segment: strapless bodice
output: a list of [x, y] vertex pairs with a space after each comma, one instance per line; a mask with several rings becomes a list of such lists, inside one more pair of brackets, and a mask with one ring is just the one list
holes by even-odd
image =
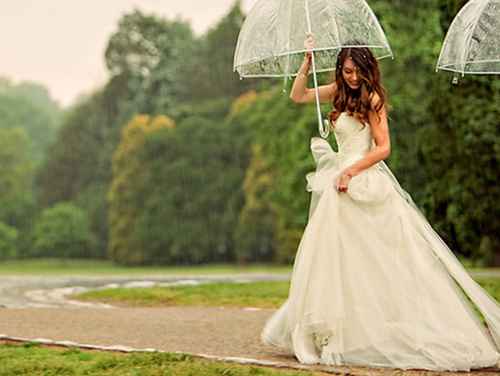
[[[316, 164], [316, 170], [306, 174], [307, 185], [306, 190], [314, 193], [310, 210], [310, 217], [314, 211], [320, 195], [328, 188], [333, 189], [335, 183], [340, 175], [345, 169], [363, 158], [375, 145], [369, 123], [363, 124], [355, 118], [344, 112], [338, 118], [332, 132], [335, 136], [339, 151], [334, 151], [327, 140], [317, 137], [311, 137], [311, 151]], [[368, 205], [379, 205], [389, 198], [394, 189], [391, 181], [383, 171], [381, 163], [375, 163], [357, 174], [351, 178], [347, 192], [347, 196], [359, 204]]]
[[338, 118], [333, 129], [333, 133], [337, 142], [338, 148], [337, 153], [332, 149], [328, 141], [322, 138], [314, 137], [311, 140], [311, 151], [316, 162], [322, 167], [326, 164], [331, 165], [335, 164], [339, 168], [352, 163], [359, 159], [362, 159], [367, 152], [371, 149], [373, 142], [370, 125], [367, 122], [363, 127], [363, 124], [355, 118], [343, 111]]
[[[371, 133], [371, 129], [368, 123], [364, 125], [355, 118], [343, 112], [338, 118], [333, 129], [333, 133], [336, 139], [338, 147], [338, 151], [334, 151], [327, 140], [319, 137], [311, 137], [311, 149], [313, 157], [317, 166], [316, 171], [308, 173], [306, 177], [308, 183], [307, 190], [312, 191], [321, 192], [331, 183], [334, 176], [348, 166], [363, 158], [374, 144]], [[362, 176], [356, 176], [352, 179], [351, 186], [355, 185], [363, 180], [367, 183], [365, 171], [373, 170], [380, 167], [376, 164], [361, 173]], [[381, 197], [385, 197], [386, 190], [381, 191]], [[373, 195], [365, 195], [371, 200]], [[355, 190], [351, 190], [351, 194], [355, 195]], [[373, 174], [369, 174], [369, 178], [373, 177]], [[358, 189], [359, 193], [363, 190]]]
[[338, 118], [333, 129], [334, 134], [338, 145], [338, 153], [344, 157], [358, 155], [362, 156], [370, 150], [372, 143], [372, 138], [370, 126], [368, 123], [363, 124], [353, 116], [349, 116], [346, 112], [342, 112]]

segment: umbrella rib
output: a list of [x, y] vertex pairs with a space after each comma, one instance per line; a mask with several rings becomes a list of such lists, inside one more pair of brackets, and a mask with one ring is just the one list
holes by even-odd
[[[241, 74], [242, 77], [256, 78], [267, 77], [273, 78], [274, 77], [283, 77], [284, 75], [285, 74], [275, 73], [264, 73], [262, 74]], [[327, 68], [317, 69], [316, 72], [319, 73], [327, 72], [335, 70], [335, 67], [331, 67]], [[385, 54], [387, 55], [380, 56], [378, 59], [388, 58], [394, 56], [391, 54]], [[292, 76], [296, 76], [298, 74], [293, 72]], [[359, 47], [359, 45], [355, 45], [357, 46], [351, 46], [354, 47]]]
[[490, 0], [485, 0], [483, 5], [475, 18], [471, 32], [471, 33], [467, 38], [466, 42], [464, 46], [464, 50], [462, 54], [462, 76], [466, 75], [465, 74], [465, 70], [466, 56], [470, 48], [470, 44], [475, 31], [478, 25], [479, 20], [483, 12], [488, 4], [489, 4]]
[[[390, 53], [390, 57], [394, 59], [394, 55], [386, 36], [381, 24], [377, 21], [374, 26], [376, 27], [379, 33], [382, 37], [383, 41], [385, 44], [384, 48], [388, 49]], [[372, 8], [364, 1], [365, 5], [366, 8], [372, 17], [372, 19], [374, 19], [378, 20]]]
[[[455, 17], [452, 21], [446, 34], [443, 42], [443, 46], [447, 46], [448, 41], [453, 35], [452, 31], [456, 28], [463, 29], [464, 32], [466, 24], [463, 19], [467, 13], [468, 9], [474, 5], [474, 0], [472, 0], [465, 4], [459, 11]], [[443, 47], [440, 52], [436, 66], [436, 73], [440, 69], [441, 63], [445, 50]], [[465, 46], [463, 47], [462, 56], [459, 63], [466, 59], [464, 56]], [[477, 0], [480, 1], [482, 0]]]
[[[240, 67], [245, 65], [250, 64], [263, 60], [271, 58], [275, 58], [295, 54], [304, 53], [308, 50], [304, 49], [300, 49], [302, 50], [297, 50], [285, 52], [275, 55], [270, 55], [266, 57], [260, 58], [256, 58], [239, 64], [234, 67]], [[343, 46], [329, 47], [317, 48], [313, 48], [312, 51], [318, 52], [322, 51], [335, 50], [340, 49], [346, 47], [364, 47], [371, 48], [388, 49], [387, 46], [381, 45], [341, 45]], [[394, 56], [390, 53], [376, 58], [379, 60], [383, 58]]]
[[[292, 11], [293, 7], [290, 5], [289, 4], [289, 9], [288, 28], [288, 34], [287, 41], [288, 45], [287, 46], [287, 50], [288, 50], [290, 46], [291, 31], [291, 27], [292, 21], [291, 23], [292, 15]], [[290, 54], [287, 54], [287, 66], [285, 74], [287, 74], [290, 67]]]
[[[465, 5], [465, 6], [452, 21], [449, 27], [449, 29], [445, 36], [443, 43], [443, 46], [447, 46], [448, 41], [451, 37], [452, 36], [451, 31], [454, 27], [455, 23], [457, 23], [457, 24], [462, 21], [459, 14], [463, 12], [461, 11], [465, 11], [465, 7], [467, 7], [467, 5]], [[442, 47], [437, 61], [436, 68], [436, 73], [440, 68], [440, 64], [441, 60], [443, 57], [445, 51], [444, 47], [443, 49]]]
[[[318, 81], [315, 74], [318, 72], [335, 70], [334, 62], [339, 50], [345, 47], [364, 47], [374, 49], [377, 59], [393, 55], [390, 47], [381, 27], [374, 13], [364, 0], [340, 3], [335, 0], [258, 0], [244, 21], [239, 34], [233, 61], [233, 71], [238, 71], [241, 77], [285, 77], [285, 87], [288, 78], [297, 74], [297, 66], [299, 55], [305, 52], [311, 52], [313, 56], [312, 63], [315, 90], [317, 95]], [[307, 20], [306, 31], [325, 33], [317, 36], [317, 44], [323, 48], [313, 47], [296, 48], [300, 41], [300, 35], [304, 29], [304, 15]], [[357, 24], [363, 20], [357, 20], [351, 30], [343, 21], [351, 22], [351, 10], [363, 19], [368, 18], [364, 24]], [[358, 34], [363, 36], [361, 40], [350, 43], [342, 38], [354, 37]], [[305, 8], [305, 12], [301, 7], [302, 3]], [[344, 25], [347, 29], [344, 33]]]
[[335, 33], [336, 40], [334, 41], [338, 44], [342, 44], [340, 42], [340, 34], [338, 26], [336, 19], [333, 15], [332, 9], [331, 8], [333, 5], [333, 3], [328, 3], [328, 8], [327, 6], [329, 16], [333, 21], [333, 22]]

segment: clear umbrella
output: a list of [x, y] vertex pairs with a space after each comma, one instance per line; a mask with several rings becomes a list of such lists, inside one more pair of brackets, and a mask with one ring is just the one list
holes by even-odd
[[250, 11], [241, 28], [234, 57], [234, 70], [242, 77], [285, 77], [285, 85], [288, 77], [297, 75], [306, 51], [304, 40], [307, 34], [313, 34], [315, 39], [312, 57], [312, 70], [316, 95], [316, 103], [320, 136], [327, 138], [330, 128], [323, 125], [319, 101], [317, 73], [334, 70], [338, 53], [342, 47], [370, 47], [377, 58], [394, 57], [385, 35], [375, 15], [365, 0], [258, 0]]
[[436, 71], [445, 70], [464, 74], [500, 74], [500, 0], [471, 0], [462, 8], [453, 21], [446, 35], [436, 67]]

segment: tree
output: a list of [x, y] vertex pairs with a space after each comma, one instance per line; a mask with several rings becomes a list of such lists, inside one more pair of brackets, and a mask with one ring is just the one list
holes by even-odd
[[0, 260], [10, 259], [17, 256], [17, 244], [19, 232], [16, 229], [1, 222], [0, 223]]
[[242, 131], [222, 122], [213, 122], [205, 118], [191, 117], [174, 127], [154, 127], [150, 117], [144, 116], [131, 121], [123, 134], [122, 141], [115, 154], [113, 167], [114, 177], [109, 196], [111, 237], [109, 253], [111, 258], [117, 262], [129, 264], [162, 264], [234, 261], [234, 232], [243, 197], [241, 186], [246, 165], [245, 160], [248, 139]]
[[46, 161], [37, 173], [37, 196], [41, 205], [47, 207], [61, 201], [72, 201], [89, 212], [92, 230], [98, 240], [94, 256], [104, 257], [108, 246], [107, 210], [106, 196], [112, 176], [111, 171], [112, 155], [120, 140], [121, 129], [136, 113], [162, 113], [169, 108], [173, 108], [179, 91], [172, 87], [171, 83], [180, 83], [176, 74], [176, 68], [184, 58], [179, 56], [179, 52], [189, 46], [192, 34], [189, 24], [179, 21], [168, 21], [153, 15], [147, 15], [137, 10], [126, 15], [120, 20], [117, 31], [111, 36], [106, 51], [106, 61], [111, 77], [105, 86], [84, 97], [69, 110], [64, 119], [56, 140], [51, 147]]
[[52, 101], [46, 88], [40, 85], [32, 83], [21, 83], [17, 85], [12, 84], [7, 78], [0, 81], [0, 129], [4, 129], [21, 128], [25, 130], [28, 137], [29, 149], [29, 157], [35, 165], [39, 164], [45, 156], [46, 150], [50, 143], [54, 139], [56, 130], [58, 126], [61, 112], [56, 103]]
[[20, 128], [14, 128], [12, 129], [0, 129], [0, 175], [2, 178], [2, 182], [0, 190], [0, 221], [19, 230], [23, 230], [30, 226], [30, 216], [33, 211], [32, 183], [33, 173], [33, 167], [29, 157], [29, 140], [25, 131]]
[[108, 251], [109, 258], [117, 262], [128, 264], [142, 264], [149, 260], [137, 239], [135, 232], [136, 227], [143, 210], [145, 200], [149, 190], [147, 178], [147, 171], [149, 166], [143, 164], [140, 158], [140, 153], [144, 147], [146, 134], [164, 129], [171, 130], [175, 127], [175, 123], [169, 118], [162, 116], [153, 119], [146, 115], [141, 115], [133, 118], [122, 131], [122, 138], [113, 156], [113, 178], [108, 195], [109, 209], [109, 219], [110, 239]]
[[119, 22], [118, 29], [111, 37], [105, 52], [106, 64], [112, 76], [126, 76], [134, 108], [139, 113], [148, 113], [153, 115], [173, 111], [177, 103], [189, 97], [192, 93], [186, 91], [184, 84], [184, 77], [180, 71], [182, 67], [190, 58], [194, 44], [194, 36], [189, 23], [178, 19], [172, 21], [160, 18], [154, 15], [147, 15], [136, 9], [132, 13], [124, 15]]
[[274, 236], [276, 232], [277, 214], [273, 209], [272, 202], [267, 196], [273, 189], [273, 183], [275, 179], [273, 173], [262, 154], [262, 147], [258, 144], [253, 144], [251, 161], [248, 167], [243, 185], [245, 196], [245, 203], [239, 214], [238, 224], [235, 233], [235, 247], [238, 263], [275, 261], [275, 257]]
[[85, 212], [71, 203], [61, 202], [50, 208], [45, 209], [37, 220], [34, 229], [33, 236], [34, 240], [33, 249], [33, 255], [47, 257], [78, 258], [86, 257], [89, 250], [93, 245], [93, 240], [89, 228], [88, 218]]

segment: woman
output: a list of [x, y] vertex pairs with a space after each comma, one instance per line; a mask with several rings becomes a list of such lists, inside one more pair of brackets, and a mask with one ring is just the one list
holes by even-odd
[[[453, 253], [433, 229], [383, 161], [391, 152], [387, 116], [387, 106], [377, 61], [368, 48], [343, 48], [338, 56], [334, 83], [319, 87], [320, 101], [334, 105], [330, 116], [332, 129], [338, 143], [338, 152], [334, 152], [326, 140], [316, 137], [311, 138], [311, 148], [317, 170], [306, 175], [307, 189], [312, 193], [308, 221], [299, 244], [293, 267], [288, 299], [267, 321], [260, 336], [263, 343], [280, 347], [295, 355], [304, 364], [358, 365], [407, 369], [450, 370], [467, 370], [500, 365], [500, 305], [472, 279]], [[297, 104], [315, 101], [314, 90], [306, 87], [313, 41], [310, 35], [306, 42], [308, 52], [295, 80], [290, 96]], [[467, 295], [484, 316], [488, 327], [482, 324], [468, 300]]]

